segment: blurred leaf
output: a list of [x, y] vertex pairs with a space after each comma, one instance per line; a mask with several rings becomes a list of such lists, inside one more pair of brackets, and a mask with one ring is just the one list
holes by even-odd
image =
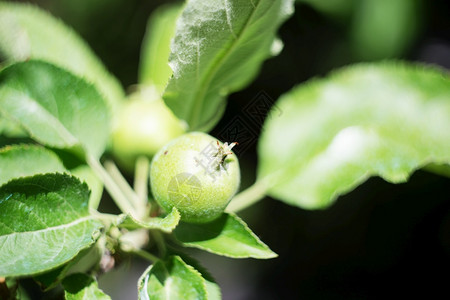
[[405, 52], [417, 36], [420, 25], [420, 0], [361, 0], [356, 7], [351, 33], [352, 42], [355, 52], [361, 59], [372, 60], [399, 57]]
[[111, 298], [98, 288], [98, 284], [96, 280], [92, 277], [82, 273], [78, 273], [66, 277], [63, 281], [64, 292], [66, 300], [96, 300], [94, 299], [103, 300], [110, 300]]
[[163, 218], [148, 218], [147, 220], [141, 221], [135, 219], [129, 215], [125, 215], [119, 220], [118, 225], [120, 227], [130, 229], [137, 229], [141, 228], [150, 229], [157, 229], [169, 233], [178, 225], [180, 218], [180, 214], [176, 208], [173, 208], [171, 212]]
[[[177, 117], [187, 122], [191, 130], [208, 131], [218, 122], [222, 115], [226, 104], [224, 99], [227, 95], [244, 87], [255, 77], [265, 59], [269, 57], [279, 49], [279, 41], [275, 39], [276, 32], [281, 23], [293, 12], [293, 0], [252, 0], [248, 1], [192, 0], [187, 3], [181, 16], [178, 20], [169, 63], [173, 71], [173, 76], [170, 80], [163, 96], [169, 108], [171, 108]], [[278, 48], [273, 48], [275, 40]]]
[[218, 284], [212, 281], [205, 280], [207, 295], [207, 299], [210, 300], [221, 300], [222, 298], [222, 296], [220, 288]]
[[48, 146], [59, 148], [75, 148], [79, 151], [80, 146], [91, 155], [98, 157], [104, 152], [109, 136], [109, 116], [107, 107], [102, 98], [95, 88], [83, 80], [60, 68], [44, 62], [31, 60], [26, 62], [20, 62], [3, 69], [0, 73], [0, 116], [4, 116], [18, 123], [36, 140]]
[[12, 146], [8, 146], [0, 149], [0, 186], [5, 183], [14, 178], [30, 176], [41, 173], [63, 172], [67, 171], [56, 154], [40, 146], [32, 145], [14, 145]]
[[347, 18], [352, 14], [355, 3], [360, 0], [297, 0], [298, 3], [304, 3], [308, 4], [315, 9], [327, 15], [332, 17], [343, 18]]
[[87, 186], [74, 177], [58, 174], [45, 174], [11, 181], [0, 188], [0, 253], [0, 276], [6, 277], [36, 274], [58, 267], [74, 258], [80, 251], [87, 248], [94, 243], [102, 226], [100, 222], [89, 215], [88, 205], [89, 193]]
[[16, 3], [4, 3], [0, 4], [0, 56], [10, 61], [22, 61], [32, 59], [41, 59], [67, 69], [93, 83], [106, 98], [110, 107], [114, 111], [124, 96], [124, 92], [118, 80], [108, 72], [104, 66], [87, 44], [70, 28], [61, 21], [42, 10], [32, 5]]
[[64, 277], [71, 263], [72, 262], [70, 262], [44, 273], [33, 276], [33, 278], [39, 285], [43, 291], [47, 291], [55, 287]]
[[157, 261], [146, 270], [138, 281], [138, 295], [140, 300], [155, 299], [161, 300], [180, 299], [208, 299], [205, 282], [200, 273], [191, 266], [187, 265], [179, 256], [171, 256], [165, 261]]
[[[30, 176], [37, 174], [60, 172], [68, 172], [58, 156], [53, 152], [43, 147], [36, 145], [29, 145], [23, 144], [21, 145], [14, 145], [0, 148], [0, 185], [5, 183], [14, 178]], [[89, 205], [92, 209], [97, 209], [103, 190], [103, 183], [87, 165], [81, 165], [69, 171], [82, 181], [86, 181], [91, 191]]]
[[70, 169], [70, 173], [79, 178], [83, 183], [83, 181], [87, 183], [91, 191], [90, 196], [89, 203], [89, 207], [93, 209], [97, 209], [99, 205], [103, 192], [103, 183], [95, 173], [89, 166], [85, 165], [81, 165], [71, 170]]
[[17, 138], [23, 138], [27, 136], [26, 132], [17, 124], [16, 124], [12, 121], [4, 117], [0, 118], [0, 136], [3, 136]]
[[317, 79], [301, 85], [282, 96], [272, 109], [264, 128], [259, 145], [259, 155], [260, 159], [258, 178], [270, 183], [268, 194], [287, 203], [309, 209], [324, 208], [330, 206], [339, 195], [349, 192], [371, 176], [377, 175], [392, 183], [405, 182], [413, 171], [431, 162], [443, 164], [450, 164], [450, 81], [449, 74], [437, 69], [426, 66], [392, 63], [361, 64], [338, 71], [324, 79]]
[[221, 217], [211, 222], [198, 224], [181, 222], [174, 231], [175, 236], [184, 246], [202, 249], [216, 254], [234, 258], [247, 258], [249, 257], [263, 259], [273, 258], [278, 255], [270, 250], [268, 246], [263, 243], [248, 227], [240, 218], [233, 214], [224, 213]]
[[141, 50], [141, 57], [139, 77], [139, 83], [147, 85], [155, 85], [161, 95], [162, 94], [172, 73], [172, 71], [168, 63], [170, 51], [170, 44], [174, 34], [176, 21], [183, 7], [181, 3], [175, 4], [168, 4], [158, 7], [152, 14], [149, 19]]

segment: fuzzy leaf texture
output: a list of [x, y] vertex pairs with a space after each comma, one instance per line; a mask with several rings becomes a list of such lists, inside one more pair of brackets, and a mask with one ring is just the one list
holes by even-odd
[[47, 174], [13, 180], [4, 185], [0, 189], [0, 277], [13, 277], [41, 273], [59, 266], [73, 259], [80, 251], [89, 247], [94, 243], [99, 234], [102, 224], [91, 216], [88, 209], [89, 191], [86, 184], [82, 184], [75, 177], [59, 174]]
[[31, 59], [39, 59], [47, 61], [64, 68], [79, 76], [83, 77], [88, 81], [94, 83], [105, 97], [111, 109], [114, 110], [122, 100], [124, 96], [124, 92], [118, 80], [108, 72], [100, 60], [78, 34], [58, 19], [33, 5], [7, 2], [9, 3], [0, 3], [0, 59], [3, 58], [10, 62], [17, 61], [23, 61]]
[[268, 194], [289, 204], [308, 209], [326, 208], [333, 203], [338, 196], [350, 191], [371, 176], [379, 176], [391, 183], [405, 182], [413, 171], [430, 163], [450, 164], [450, 78], [448, 73], [433, 67], [396, 62], [387, 62], [376, 64], [361, 64], [339, 70], [322, 79], [315, 79], [300, 85], [281, 97], [272, 109], [265, 124], [258, 151], [260, 160], [258, 178], [268, 181]]
[[105, 149], [108, 141], [109, 133], [109, 116], [108, 109], [103, 99], [94, 86], [64, 70], [45, 62], [31, 60], [26, 62], [20, 62], [9, 66], [0, 72], [0, 116], [20, 125], [32, 138], [45, 145], [58, 148], [74, 148], [80, 154], [87, 153], [95, 157], [99, 157]]
[[273, 258], [277, 256], [272, 250], [257, 237], [239, 217], [231, 213], [225, 213], [220, 217], [212, 222], [199, 224], [189, 223], [180, 223], [174, 231], [175, 236], [184, 246], [198, 248], [216, 254], [234, 258], [253, 258], [264, 259]]
[[276, 32], [281, 23], [293, 12], [293, 0], [190, 0], [186, 5], [176, 25], [175, 35], [172, 44], [169, 64], [173, 71], [173, 75], [168, 84], [163, 97], [169, 107], [177, 117], [187, 122], [190, 131], [208, 131], [220, 120], [226, 105], [225, 99], [227, 95], [244, 87], [255, 77], [265, 59], [281, 51], [281, 42], [275, 38]]
[[208, 295], [205, 282], [200, 273], [191, 266], [186, 264], [179, 256], [172, 256], [164, 261], [157, 261], [145, 271], [139, 280], [138, 285], [138, 292], [139, 300], [159, 300], [182, 299], [190, 300], [191, 299], [206, 300]]

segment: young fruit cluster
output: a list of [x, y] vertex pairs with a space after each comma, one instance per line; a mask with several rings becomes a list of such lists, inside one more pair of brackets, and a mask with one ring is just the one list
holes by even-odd
[[197, 132], [191, 132], [178, 137], [163, 147], [154, 157], [151, 165], [150, 180], [153, 196], [161, 207], [168, 212], [175, 206], [180, 213], [183, 221], [197, 223], [202, 223], [214, 220], [221, 215], [229, 202], [239, 188], [240, 180], [240, 171], [237, 157], [231, 150], [235, 143], [228, 145], [228, 143], [223, 144], [208, 134]]

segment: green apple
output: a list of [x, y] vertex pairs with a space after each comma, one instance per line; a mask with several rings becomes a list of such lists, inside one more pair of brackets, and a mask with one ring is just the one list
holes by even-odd
[[159, 150], [152, 160], [150, 171], [150, 180], [153, 196], [158, 203], [166, 212], [170, 212], [173, 207], [177, 207], [183, 221], [197, 223], [202, 223], [214, 220], [222, 214], [228, 204], [239, 188], [240, 180], [240, 172], [238, 159], [231, 149], [235, 144], [222, 143], [210, 135], [199, 132], [191, 132], [178, 137]]
[[145, 155], [151, 158], [156, 154], [159, 149], [173, 139], [181, 135], [185, 132], [185, 127], [181, 121], [175, 116], [160, 97], [156, 97], [152, 94], [141, 90], [131, 95], [124, 105], [120, 112], [112, 134], [112, 147], [114, 155], [122, 166], [129, 170], [133, 170], [135, 161], [138, 156]]

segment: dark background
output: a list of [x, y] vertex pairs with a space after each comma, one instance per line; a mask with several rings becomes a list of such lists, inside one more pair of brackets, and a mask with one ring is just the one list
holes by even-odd
[[[372, 178], [349, 194], [343, 196], [329, 209], [322, 211], [307, 211], [286, 205], [276, 200], [267, 198], [240, 214], [248, 224], [280, 257], [270, 260], [234, 260], [196, 251], [190, 252], [212, 272], [222, 289], [224, 299], [372, 299], [392, 297], [449, 297], [450, 241], [450, 179], [419, 170], [413, 175], [408, 183], [396, 185], [389, 184], [378, 178]], [[306, 4], [297, 3], [295, 14], [280, 28], [280, 36], [286, 46], [280, 55], [265, 62], [257, 79], [245, 89], [231, 95], [225, 116], [211, 133], [217, 136], [222, 132], [232, 118], [242, 113], [243, 108], [263, 91], [273, 101], [294, 86], [312, 77], [325, 75], [332, 69], [359, 61], [395, 58], [433, 63], [450, 69], [450, 12], [448, 0], [418, 1], [421, 5], [417, 13], [418, 25], [406, 47], [399, 53], [385, 57], [364, 57], [356, 53], [349, 34], [355, 13], [325, 14]], [[149, 14], [158, 5], [167, 1], [123, 0], [74, 1], [64, 0], [31, 1], [49, 10], [78, 31], [87, 41], [112, 73], [127, 87], [137, 82], [140, 46]], [[135, 299], [135, 285], [137, 278], [146, 266], [139, 260], [124, 263], [121, 278], [118, 272], [106, 274], [99, 284], [116, 299]], [[249, 148], [240, 155], [244, 185], [250, 185], [254, 179], [257, 163], [255, 143], [250, 143]], [[384, 37], [373, 37], [381, 43]], [[252, 128], [257, 135], [260, 128]]]

